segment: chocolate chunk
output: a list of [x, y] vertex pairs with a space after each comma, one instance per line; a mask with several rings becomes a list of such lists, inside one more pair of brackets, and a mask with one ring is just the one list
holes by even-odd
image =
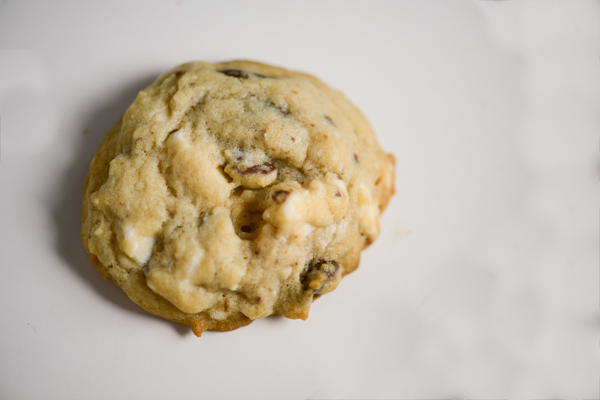
[[303, 289], [304, 290], [311, 290], [315, 293], [319, 292], [323, 287], [335, 274], [339, 269], [339, 264], [335, 261], [329, 261], [321, 259], [317, 260], [313, 260], [306, 266], [301, 274], [300, 279]]
[[273, 200], [277, 203], [284, 203], [291, 191], [281, 190], [278, 191], [275, 191], [272, 195]]
[[178, 70], [180, 71], [177, 71], [173, 74], [178, 77], [182, 76], [185, 72], [186, 71]]
[[232, 169], [237, 173], [241, 175], [248, 175], [261, 174], [265, 175], [277, 170], [277, 168], [275, 165], [268, 163], [264, 163], [259, 165], [255, 165], [249, 168], [245, 169], [241, 169], [236, 166], [232, 166]]
[[284, 117], [286, 117], [290, 115], [291, 114], [289, 110], [282, 108], [278, 106], [274, 103], [272, 102], [270, 102], [266, 104], [275, 109]]
[[256, 73], [241, 69], [226, 69], [222, 70], [217, 71], [228, 76], [234, 77], [242, 79], [247, 79], [251, 76], [257, 77], [260, 78], [268, 78], [268, 76], [262, 74]]
[[226, 69], [224, 70], [219, 70], [219, 72], [224, 74], [228, 76], [240, 78], [245, 79], [247, 79], [249, 76], [247, 71], [239, 69]]

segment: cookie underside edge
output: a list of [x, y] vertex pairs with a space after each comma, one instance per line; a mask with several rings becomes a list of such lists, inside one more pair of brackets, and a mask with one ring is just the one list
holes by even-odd
[[[200, 313], [196, 314], [188, 314], [181, 311], [148, 287], [144, 274], [141, 270], [130, 273], [123, 272], [119, 273], [109, 266], [103, 265], [93, 253], [89, 258], [90, 263], [96, 267], [105, 280], [112, 281], [124, 291], [130, 299], [147, 312], [167, 319], [171, 321], [188, 325], [196, 336], [200, 337], [205, 330], [226, 332], [234, 330], [248, 325], [254, 321], [240, 312], [225, 320], [214, 320]], [[361, 251], [352, 255], [350, 259], [345, 262], [344, 276], [358, 269]], [[319, 299], [320, 295], [316, 295], [313, 300]]]

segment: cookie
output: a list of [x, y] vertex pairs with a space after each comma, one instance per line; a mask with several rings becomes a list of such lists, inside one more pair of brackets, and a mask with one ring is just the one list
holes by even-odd
[[312, 300], [336, 288], [342, 277], [358, 268], [360, 252], [380, 234], [379, 219], [393, 192], [394, 157], [382, 151], [364, 115], [341, 94], [310, 75], [248, 61], [235, 61], [218, 64], [195, 62], [183, 64], [161, 75], [152, 85], [141, 92], [112, 131], [107, 134], [94, 157], [84, 187], [82, 239], [92, 262], [104, 276], [122, 288], [132, 300], [149, 312], [190, 326], [198, 337], [205, 330], [228, 331], [244, 326], [256, 319], [275, 314], [306, 320]]

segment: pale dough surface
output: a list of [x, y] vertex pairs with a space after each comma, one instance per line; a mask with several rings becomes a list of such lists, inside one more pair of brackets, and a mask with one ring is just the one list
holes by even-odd
[[183, 64], [161, 75], [151, 86], [141, 91], [115, 128], [107, 134], [93, 160], [85, 182], [83, 210], [82, 238], [91, 260], [105, 278], [115, 281], [131, 299], [149, 312], [189, 325], [198, 336], [205, 330], [231, 330], [272, 314], [306, 319], [313, 299], [336, 288], [342, 276], [357, 268], [361, 251], [379, 236], [379, 217], [393, 193], [394, 158], [382, 151], [365, 116], [342, 95], [312, 76], [250, 61], [235, 61], [218, 64], [199, 62]]

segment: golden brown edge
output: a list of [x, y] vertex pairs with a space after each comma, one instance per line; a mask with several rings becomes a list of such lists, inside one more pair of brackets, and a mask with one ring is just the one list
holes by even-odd
[[113, 275], [111, 272], [112, 267], [103, 265], [93, 253], [90, 257], [90, 261], [99, 271], [106, 280], [111, 280], [118, 286], [125, 291], [129, 298], [143, 309], [150, 313], [170, 320], [188, 325], [192, 330], [196, 336], [200, 336], [205, 330], [222, 331], [230, 331], [250, 324], [252, 320], [240, 313], [227, 320], [221, 321], [213, 320], [202, 314], [188, 314], [184, 313], [154, 292], [147, 286], [143, 271], [140, 270], [129, 273], [117, 274]]

